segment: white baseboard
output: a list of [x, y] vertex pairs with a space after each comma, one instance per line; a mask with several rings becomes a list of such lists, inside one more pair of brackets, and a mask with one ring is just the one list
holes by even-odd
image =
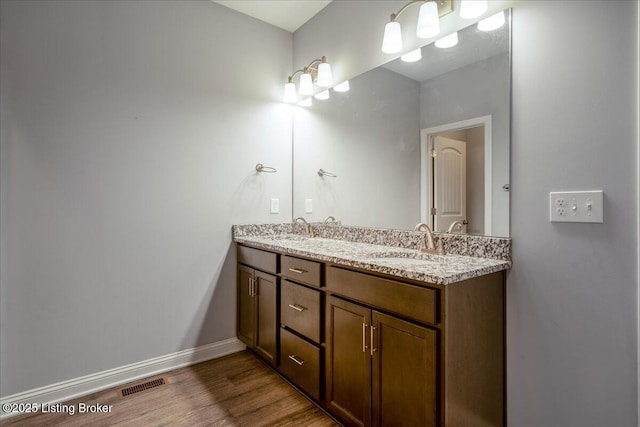
[[[108, 370], [34, 389], [1, 398], [0, 402], [2, 406], [7, 403], [30, 404], [58, 403], [86, 395], [151, 376], [244, 350], [246, 346], [235, 337], [229, 339], [198, 347]], [[15, 413], [6, 413], [0, 409], [0, 420], [19, 414]]]

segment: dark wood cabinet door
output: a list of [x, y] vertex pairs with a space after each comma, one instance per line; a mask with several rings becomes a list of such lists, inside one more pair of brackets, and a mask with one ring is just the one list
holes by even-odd
[[238, 265], [237, 308], [237, 337], [246, 345], [253, 348], [254, 344], [256, 319], [255, 318], [254, 298], [252, 293], [253, 289], [252, 283], [254, 270], [245, 266]]
[[327, 328], [326, 381], [326, 403], [329, 409], [349, 425], [356, 426], [369, 426], [371, 419], [371, 361], [368, 332], [371, 321], [371, 309], [333, 297], [328, 297], [327, 302], [326, 316]]
[[278, 280], [276, 276], [271, 275], [256, 271], [254, 278], [254, 289], [256, 304], [257, 328], [255, 339], [255, 349], [266, 359], [275, 366], [277, 362], [277, 336], [279, 328], [277, 312], [279, 304], [278, 285]]
[[373, 358], [372, 362], [373, 388], [373, 426], [436, 426], [437, 418], [436, 387], [437, 331], [420, 326], [374, 311], [372, 318], [372, 334]]

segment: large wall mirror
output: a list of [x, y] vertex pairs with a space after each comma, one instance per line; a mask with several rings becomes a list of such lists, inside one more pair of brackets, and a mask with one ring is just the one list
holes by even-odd
[[509, 236], [510, 77], [510, 11], [505, 11], [506, 24], [492, 31], [482, 31], [474, 24], [458, 32], [458, 44], [452, 47], [440, 48], [432, 44], [422, 47], [420, 61], [406, 62], [399, 58], [350, 80], [350, 91], [341, 93], [332, 91], [328, 100], [314, 100], [312, 107], [296, 107], [294, 114], [293, 197], [293, 214], [315, 222], [333, 216], [343, 224], [386, 228], [411, 229], [419, 222], [429, 223], [436, 231], [502, 236]]

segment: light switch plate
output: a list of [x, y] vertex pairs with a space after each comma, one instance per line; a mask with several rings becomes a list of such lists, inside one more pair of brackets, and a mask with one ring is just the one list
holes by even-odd
[[271, 214], [275, 214], [279, 213], [279, 199], [275, 198], [273, 198], [271, 199], [270, 212]]
[[549, 192], [550, 222], [571, 222], [594, 223], [603, 223], [603, 190], [596, 190], [594, 191], [556, 192]]
[[305, 199], [305, 213], [312, 213], [313, 209], [312, 204], [312, 199]]

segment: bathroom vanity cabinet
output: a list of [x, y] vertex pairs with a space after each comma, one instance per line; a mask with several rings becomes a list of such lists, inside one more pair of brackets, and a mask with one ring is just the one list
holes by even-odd
[[[504, 426], [504, 271], [497, 272], [445, 285], [437, 285], [325, 262], [238, 245], [238, 337], [296, 386], [347, 426], [454, 426], [467, 425]], [[255, 283], [253, 292], [248, 288], [252, 276]]]

